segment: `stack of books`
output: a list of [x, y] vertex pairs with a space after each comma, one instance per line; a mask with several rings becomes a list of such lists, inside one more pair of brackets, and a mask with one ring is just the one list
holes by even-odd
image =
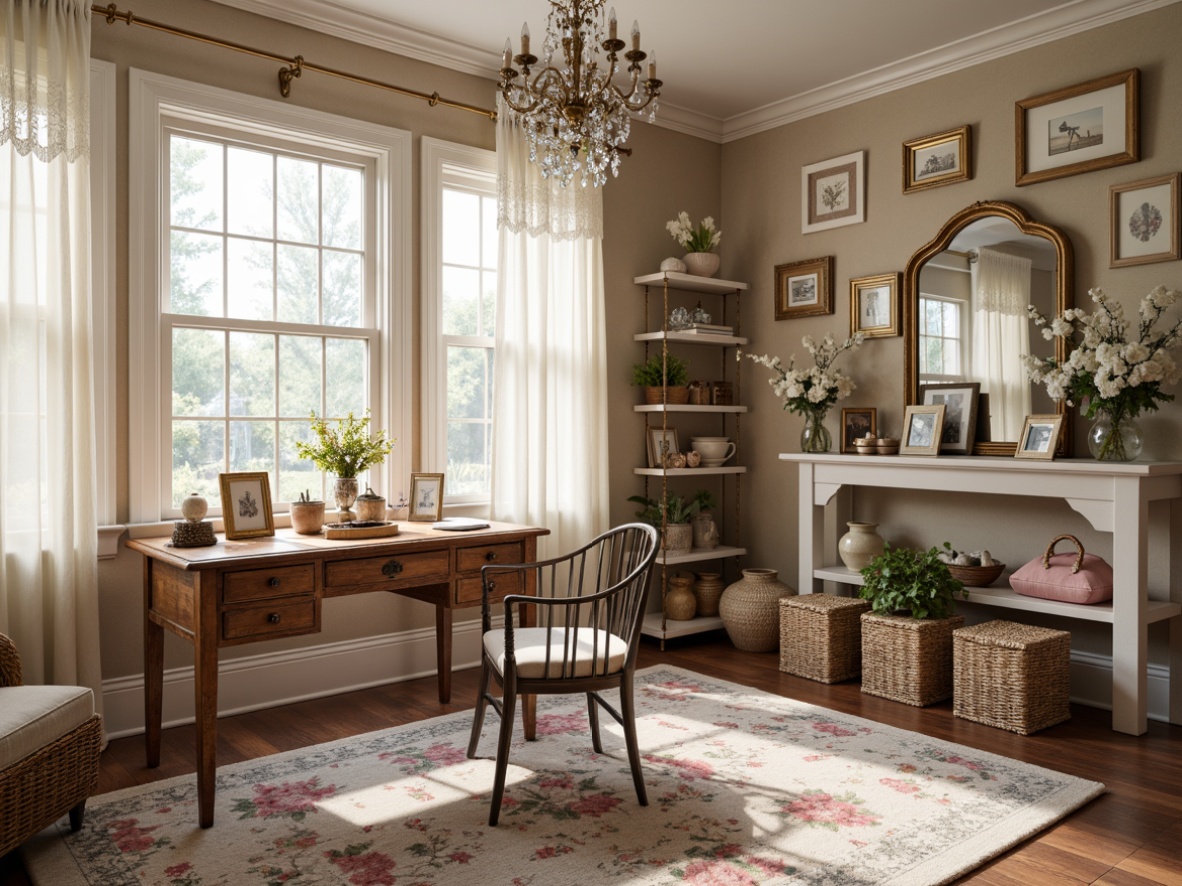
[[694, 322], [689, 324], [686, 328], [680, 331], [697, 334], [718, 335], [733, 335], [733, 327], [729, 326]]

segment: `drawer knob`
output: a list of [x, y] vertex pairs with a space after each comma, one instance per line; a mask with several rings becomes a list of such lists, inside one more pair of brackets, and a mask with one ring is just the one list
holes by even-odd
[[387, 578], [393, 578], [402, 572], [403, 568], [401, 562], [396, 559], [391, 559], [382, 566], [381, 571]]
[[487, 587], [490, 592], [494, 592], [496, 588], [496, 584], [495, 580], [489, 580], [487, 583]]
[[279, 624], [281, 620], [281, 615], [277, 612], [272, 612], [267, 616], [267, 621], [272, 624]]
[[271, 577], [268, 583], [271, 588], [279, 587], [281, 582], [278, 577]]
[[485, 559], [491, 562], [497, 560], [497, 553], [494, 551], [489, 551], [486, 555]]

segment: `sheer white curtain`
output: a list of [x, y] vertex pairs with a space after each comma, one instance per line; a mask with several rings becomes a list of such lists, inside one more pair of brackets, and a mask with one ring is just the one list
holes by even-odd
[[1026, 311], [1030, 298], [1032, 263], [1029, 259], [983, 248], [978, 251], [978, 259], [972, 266], [973, 312], [972, 322], [973, 332], [971, 357], [972, 377], [981, 380], [982, 393], [988, 393], [992, 438], [996, 440], [1018, 440], [1031, 407], [1030, 385], [1021, 363], [1021, 355], [1030, 353], [1029, 326]]
[[577, 547], [608, 527], [608, 456], [605, 319], [602, 262], [602, 200], [600, 190], [572, 184], [565, 188], [542, 178], [529, 158], [528, 145], [510, 110], [500, 105], [497, 128], [499, 253], [491, 513], [494, 519], [549, 527], [551, 535], [540, 540], [543, 556], [553, 556]]
[[20, 650], [26, 682], [89, 685], [101, 701], [97, 586], [97, 531], [91, 351], [89, 163], [90, 0], [7, 0], [0, 15], [0, 247], [3, 251], [0, 293], [0, 630], [13, 637]]

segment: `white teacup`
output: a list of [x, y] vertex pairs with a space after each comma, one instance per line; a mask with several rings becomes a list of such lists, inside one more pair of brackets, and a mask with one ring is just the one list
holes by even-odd
[[692, 449], [700, 454], [703, 461], [715, 462], [720, 464], [731, 458], [736, 453], [736, 444], [726, 438], [706, 438], [692, 437], [691, 442]]

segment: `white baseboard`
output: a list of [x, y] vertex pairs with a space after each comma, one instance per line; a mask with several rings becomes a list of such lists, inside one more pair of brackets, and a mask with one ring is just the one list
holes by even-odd
[[[1082, 652], [1073, 651], [1071, 655], [1070, 676], [1072, 691], [1071, 702], [1107, 710], [1112, 710], [1112, 657]], [[1150, 663], [1147, 670], [1147, 714], [1149, 719], [1169, 723], [1169, 666]]]

